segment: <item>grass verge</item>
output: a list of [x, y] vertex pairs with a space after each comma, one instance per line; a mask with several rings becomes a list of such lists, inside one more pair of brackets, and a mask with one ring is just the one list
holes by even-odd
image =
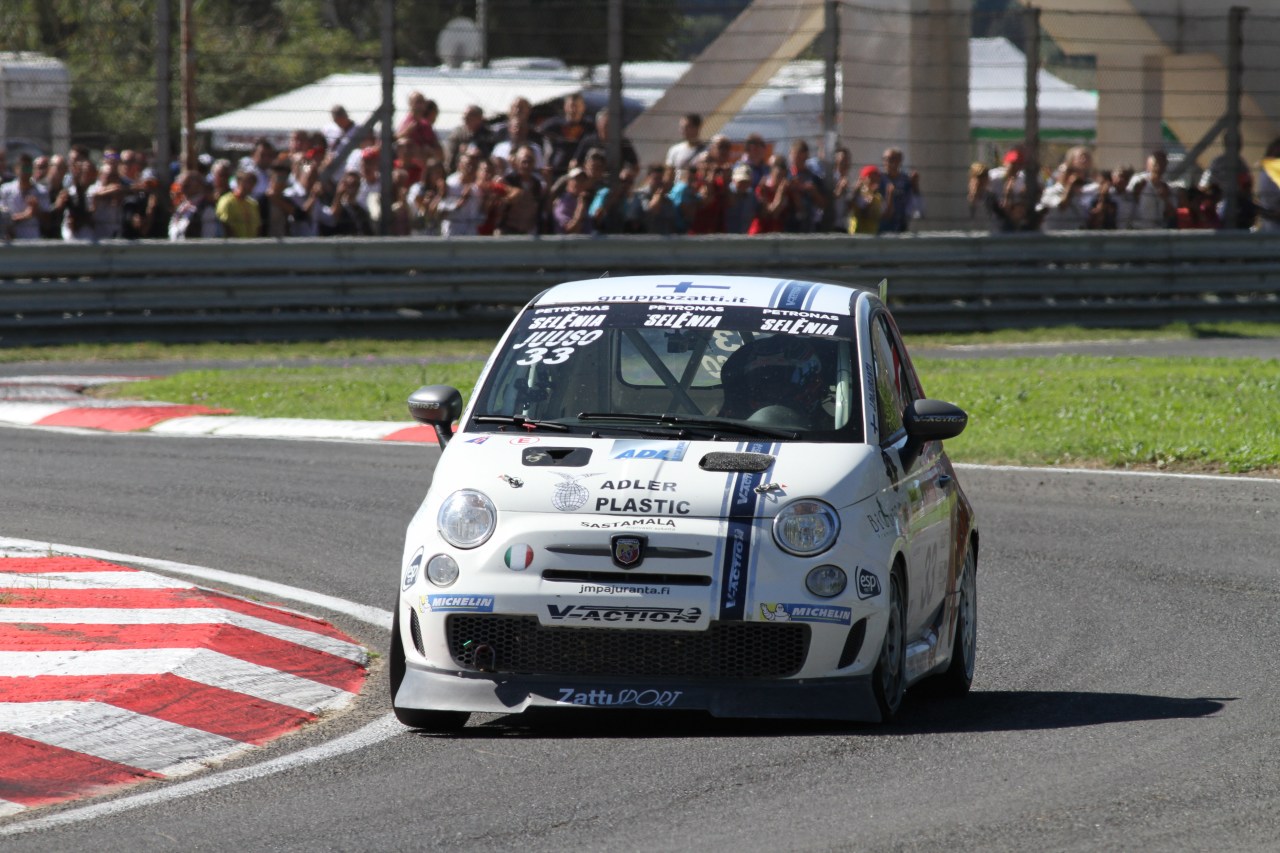
[[[1247, 359], [1173, 359], [1073, 356], [1053, 358], [983, 359], [921, 359], [917, 364], [929, 396], [958, 403], [970, 413], [969, 429], [947, 446], [956, 461], [1008, 464], [1161, 468], [1232, 473], [1280, 470], [1280, 409], [1274, 402], [1280, 387], [1280, 361]], [[221, 371], [193, 371], [158, 380], [107, 387], [104, 392], [116, 396], [225, 407], [250, 416], [408, 421], [404, 398], [423, 384], [452, 384], [469, 397], [482, 360], [446, 364], [382, 365], [363, 367], [284, 367]]]

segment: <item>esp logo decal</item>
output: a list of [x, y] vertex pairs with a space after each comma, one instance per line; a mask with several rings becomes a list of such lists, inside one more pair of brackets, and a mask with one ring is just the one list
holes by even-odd
[[860, 600], [866, 600], [880, 595], [882, 591], [879, 578], [873, 573], [859, 566], [856, 578], [857, 595]]

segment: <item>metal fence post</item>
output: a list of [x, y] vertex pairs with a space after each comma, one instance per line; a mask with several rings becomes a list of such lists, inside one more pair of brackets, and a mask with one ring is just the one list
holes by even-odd
[[1240, 206], [1239, 194], [1240, 190], [1239, 173], [1241, 138], [1240, 126], [1241, 114], [1243, 19], [1246, 9], [1238, 6], [1231, 8], [1229, 16], [1227, 76], [1226, 126], [1224, 139], [1225, 167], [1224, 206], [1223, 227], [1236, 228]]

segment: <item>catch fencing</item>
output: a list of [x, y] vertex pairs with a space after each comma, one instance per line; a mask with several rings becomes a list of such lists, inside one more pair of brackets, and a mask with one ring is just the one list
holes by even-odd
[[112, 341], [314, 340], [359, 337], [414, 338], [497, 334], [526, 300], [560, 281], [643, 273], [679, 276], [710, 273], [749, 274], [838, 282], [874, 288], [882, 277], [889, 280], [889, 299], [901, 326], [911, 332], [975, 331], [1065, 325], [1143, 327], [1179, 321], [1280, 320], [1280, 235], [1222, 231], [1096, 232], [1022, 235], [914, 234], [897, 236], [795, 235], [689, 237], [393, 238], [64, 244], [40, 242], [0, 245], [0, 346]]

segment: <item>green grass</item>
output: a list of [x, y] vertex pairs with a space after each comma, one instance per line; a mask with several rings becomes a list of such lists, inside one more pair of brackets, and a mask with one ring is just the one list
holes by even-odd
[[483, 360], [494, 346], [495, 339], [460, 340], [456, 339], [408, 340], [403, 341], [358, 339], [317, 342], [281, 343], [205, 343], [201, 344], [131, 343], [75, 344], [61, 346], [0, 348], [0, 363], [41, 362], [198, 361], [280, 360], [413, 358], [417, 360], [468, 357]]
[[410, 421], [405, 401], [410, 393], [425, 384], [451, 384], [468, 397], [483, 362], [479, 360], [427, 365], [374, 365], [355, 367], [276, 367], [221, 371], [209, 370], [190, 371], [155, 380], [100, 387], [96, 396], [153, 400], [231, 409], [239, 414], [259, 417], [394, 421]]
[[1216, 323], [1196, 324], [1178, 323], [1150, 329], [1106, 328], [1089, 328], [1074, 326], [1028, 329], [1012, 329], [989, 332], [904, 335], [909, 349], [945, 346], [971, 346], [1037, 343], [1067, 343], [1087, 341], [1152, 340], [1189, 340], [1209, 338], [1280, 338], [1280, 323]]
[[[1071, 357], [967, 360], [921, 359], [916, 363], [929, 396], [960, 404], [971, 416], [966, 433], [948, 443], [948, 451], [956, 461], [1038, 465], [1126, 466], [1228, 472], [1280, 470], [1280, 407], [1275, 404], [1280, 385], [1280, 360]], [[404, 398], [422, 384], [451, 384], [469, 396], [482, 362], [478, 360], [451, 364], [353, 367], [291, 367], [189, 372], [158, 380], [109, 387], [103, 391], [112, 395], [223, 407], [251, 416], [408, 421]]]
[[1245, 359], [1177, 359], [1076, 357], [1047, 359], [922, 360], [917, 366], [929, 396], [956, 402], [970, 412], [970, 428], [947, 445], [956, 460], [991, 463], [1123, 466], [1238, 472], [1280, 468], [1280, 407], [1275, 406], [1280, 386], [1280, 361]]

